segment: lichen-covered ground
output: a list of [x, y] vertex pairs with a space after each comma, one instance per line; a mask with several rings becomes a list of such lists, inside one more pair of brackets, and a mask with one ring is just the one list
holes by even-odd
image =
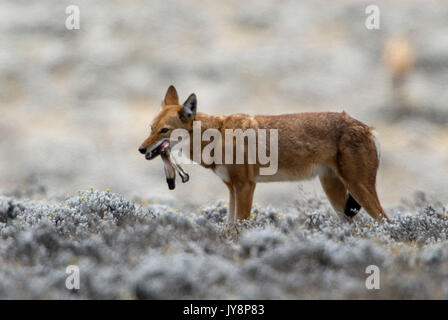
[[[448, 2], [435, 0], [377, 1], [342, 0], [283, 1], [269, 0], [227, 1], [169, 0], [133, 1], [45, 0], [35, 1], [1, 0], [0, 11], [0, 298], [448, 298], [447, 230], [448, 184], [448, 19]], [[332, 212], [318, 182], [303, 184], [309, 193], [298, 197], [295, 183], [258, 184], [254, 200], [264, 207], [254, 206], [253, 219], [232, 229], [225, 228], [226, 205], [228, 188], [209, 170], [196, 166], [185, 166], [192, 180], [168, 192], [160, 158], [149, 162], [136, 150], [149, 133], [150, 123], [160, 109], [160, 102], [170, 84], [176, 85], [182, 103], [193, 91], [198, 97], [198, 111], [210, 114], [277, 114], [324, 111], [346, 112], [378, 130], [382, 156], [377, 182], [379, 198], [392, 218], [392, 224], [377, 226], [364, 212], [359, 215], [354, 226], [339, 220]], [[402, 94], [407, 104], [396, 104], [392, 67], [384, 61], [386, 47], [397, 38], [407, 39], [415, 60], [404, 80]], [[373, 263], [380, 268], [380, 290], [366, 290], [366, 267]], [[65, 288], [67, 265], [80, 267], [80, 290], [73, 292]], [[366, 29], [366, 8], [373, 4], [381, 8], [380, 30]], [[80, 30], [66, 29], [67, 6], [80, 6]], [[407, 200], [418, 189], [426, 192]]]
[[[295, 203], [295, 208], [282, 212], [272, 208], [264, 208], [254, 205], [250, 220], [230, 229], [225, 224], [226, 202], [186, 213], [164, 205], [133, 203], [110, 191], [84, 190], [69, 197], [64, 201], [30, 201], [0, 196], [0, 298], [30, 298], [155, 299], [214, 298], [218, 299], [241, 298], [251, 299], [340, 298], [429, 298], [448, 299], [448, 213], [440, 203], [428, 203], [421, 194], [409, 202], [409, 206], [388, 210], [393, 223], [379, 225], [363, 212], [358, 215], [355, 224], [342, 223], [329, 209], [326, 200], [309, 197]], [[67, 265], [77, 265], [80, 269], [80, 290], [71, 291], [65, 287]], [[367, 265], [377, 265], [380, 270], [380, 290], [366, 290], [365, 282], [368, 276], [365, 272]]]

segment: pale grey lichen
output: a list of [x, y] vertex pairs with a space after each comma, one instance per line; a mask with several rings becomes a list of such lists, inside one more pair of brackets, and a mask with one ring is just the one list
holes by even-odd
[[[270, 207], [253, 206], [250, 219], [233, 227], [226, 226], [227, 204], [223, 202], [192, 212], [185, 212], [162, 205], [139, 205], [111, 192], [87, 190], [61, 201], [31, 201], [2, 196], [0, 200], [0, 298], [140, 298], [145, 299], [218, 298], [448, 298], [448, 277], [448, 216], [444, 208], [419, 207], [414, 213], [392, 211], [390, 224], [378, 224], [364, 213], [360, 213], [353, 224], [341, 222], [323, 201], [304, 202], [284, 213]], [[381, 272], [381, 290], [367, 290], [365, 285], [367, 265], [377, 265]], [[80, 269], [80, 290], [68, 290], [65, 286], [67, 265], [77, 265]]]

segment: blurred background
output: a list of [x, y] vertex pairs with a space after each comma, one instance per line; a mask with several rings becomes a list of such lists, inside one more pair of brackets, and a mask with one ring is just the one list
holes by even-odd
[[[315, 111], [343, 111], [377, 128], [382, 148], [382, 161], [378, 178], [378, 190], [384, 206], [395, 206], [418, 189], [441, 201], [448, 201], [448, 3], [440, 1], [374, 1], [380, 10], [380, 30], [370, 30], [365, 27], [367, 1], [305, 1], [271, 0], [257, 1], [153, 0], [51, 1], [2, 0], [0, 4], [0, 193], [29, 198], [61, 198], [92, 186], [103, 190], [108, 188], [134, 200], [195, 207], [222, 199], [227, 201], [227, 189], [212, 172], [197, 166], [185, 166], [191, 178], [186, 185], [177, 180], [177, 189], [169, 191], [166, 184], [161, 159], [147, 162], [136, 150], [148, 134], [150, 122], [159, 109], [167, 87], [174, 83], [182, 101], [193, 91], [198, 97], [198, 108], [201, 112], [226, 115], [234, 113], [269, 114]], [[316, 195], [322, 195], [320, 184], [315, 181], [298, 183], [258, 184], [255, 203], [289, 206], [307, 190]], [[68, 5], [78, 5], [80, 10], [80, 30], [66, 30], [65, 23], [68, 16], [65, 11]]]

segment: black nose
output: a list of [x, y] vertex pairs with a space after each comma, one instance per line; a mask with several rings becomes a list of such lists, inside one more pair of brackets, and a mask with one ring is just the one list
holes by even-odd
[[145, 154], [147, 149], [146, 147], [140, 147], [138, 150], [140, 153]]

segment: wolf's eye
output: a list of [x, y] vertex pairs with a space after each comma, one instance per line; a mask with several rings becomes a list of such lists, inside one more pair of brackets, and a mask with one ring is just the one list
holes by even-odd
[[169, 128], [162, 128], [160, 131], [160, 133], [164, 134], [162, 133], [167, 133], [169, 130]]

